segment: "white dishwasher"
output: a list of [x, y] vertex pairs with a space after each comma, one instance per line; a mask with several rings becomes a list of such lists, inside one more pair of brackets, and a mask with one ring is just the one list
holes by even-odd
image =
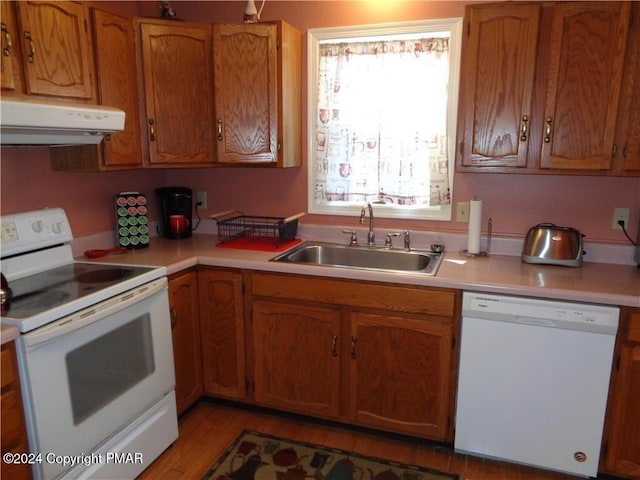
[[619, 308], [590, 304], [572, 303], [470, 292], [463, 292], [462, 325], [454, 446], [456, 451], [505, 460], [583, 476], [597, 476], [603, 427], [619, 312]]

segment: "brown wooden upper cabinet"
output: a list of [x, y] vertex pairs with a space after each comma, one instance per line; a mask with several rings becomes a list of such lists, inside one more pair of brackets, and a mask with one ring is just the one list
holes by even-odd
[[213, 26], [213, 41], [215, 125], [217, 164], [271, 166], [276, 167], [300, 166], [301, 159], [301, 33], [285, 22], [280, 21], [269, 23], [247, 24], [226, 24]]
[[630, 2], [563, 2], [553, 6], [553, 13], [547, 69], [548, 76], [545, 100], [543, 137], [541, 159], [541, 168], [593, 169], [606, 170], [611, 169], [614, 144], [614, 137], [623, 71], [626, 42], [630, 16]]
[[622, 175], [640, 175], [640, 2], [632, 2], [632, 17], [627, 48], [627, 56], [625, 62], [625, 72], [617, 124], [616, 141], [617, 150], [614, 159], [614, 173]]
[[140, 127], [139, 103], [135, 49], [135, 36], [133, 22], [130, 18], [92, 7], [91, 12], [97, 82], [97, 99], [100, 104], [125, 110], [125, 131], [110, 134], [98, 145], [90, 145], [58, 147], [51, 149], [52, 166], [55, 170], [98, 171], [122, 170], [142, 167], [143, 162]]
[[532, 97], [540, 12], [540, 5], [495, 4], [468, 8], [466, 22], [466, 38], [463, 61], [464, 84], [462, 92], [459, 125], [462, 130], [462, 166], [492, 166], [525, 167], [527, 163], [527, 152], [532, 106]]
[[[98, 9], [92, 9], [92, 14], [96, 55], [96, 68], [98, 79], [98, 100], [100, 104], [120, 108], [126, 112], [124, 131], [109, 135], [103, 143], [103, 164], [105, 169], [139, 168], [142, 163], [139, 112], [135, 50], [135, 36], [133, 23], [131, 19]], [[116, 64], [120, 68], [113, 68]]]
[[[89, 30], [88, 8], [85, 2], [25, 1], [15, 3], [19, 31], [17, 35], [12, 36], [12, 42], [20, 42], [26, 94], [73, 98], [77, 100], [84, 99], [95, 99], [93, 75], [92, 46]], [[3, 2], [3, 19], [5, 11]]]
[[463, 81], [459, 114], [457, 165], [459, 170], [534, 173], [570, 173], [615, 174], [614, 161], [618, 146], [615, 141], [619, 102], [625, 73], [625, 56], [630, 20], [631, 2], [577, 2], [523, 3], [506, 3], [468, 6], [466, 13], [466, 35], [463, 41]]
[[212, 100], [213, 86], [212, 63], [213, 56], [211, 26], [151, 19], [137, 19], [141, 65], [141, 87], [144, 103], [141, 127], [146, 134], [148, 149], [148, 167], [177, 167], [212, 166], [214, 157], [213, 136], [213, 105]]
[[15, 12], [15, 2], [3, 1], [0, 2], [1, 12], [1, 45], [2, 51], [0, 57], [0, 86], [4, 93], [21, 93], [23, 89], [20, 72], [21, 68], [19, 31], [17, 26]]

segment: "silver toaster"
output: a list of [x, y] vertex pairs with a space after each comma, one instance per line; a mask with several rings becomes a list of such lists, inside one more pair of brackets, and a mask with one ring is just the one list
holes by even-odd
[[530, 228], [525, 238], [522, 254], [522, 260], [527, 263], [557, 265], [575, 267], [581, 267], [584, 253], [583, 249], [583, 239], [584, 235], [574, 228], [558, 226], [550, 223], [542, 223]]

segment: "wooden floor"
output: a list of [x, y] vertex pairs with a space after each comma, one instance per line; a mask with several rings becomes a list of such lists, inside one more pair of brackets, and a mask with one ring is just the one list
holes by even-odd
[[258, 412], [243, 408], [236, 408], [203, 400], [180, 419], [178, 440], [138, 478], [151, 480], [200, 479], [214, 461], [239, 434], [244, 428], [292, 439], [354, 451], [367, 455], [433, 468], [442, 471], [461, 474], [464, 480], [575, 480], [580, 478], [507, 463], [481, 459], [471, 456], [455, 454], [450, 448], [403, 437], [381, 435], [274, 414]]

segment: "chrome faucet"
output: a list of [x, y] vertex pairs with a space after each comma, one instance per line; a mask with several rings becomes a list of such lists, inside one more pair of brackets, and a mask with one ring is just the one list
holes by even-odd
[[360, 218], [360, 224], [364, 224], [364, 220], [366, 215], [366, 211], [368, 208], [369, 218], [369, 229], [367, 237], [367, 246], [375, 246], [375, 235], [373, 229], [373, 220], [374, 222], [373, 209], [371, 203], [367, 203], [367, 205], [362, 207]]

